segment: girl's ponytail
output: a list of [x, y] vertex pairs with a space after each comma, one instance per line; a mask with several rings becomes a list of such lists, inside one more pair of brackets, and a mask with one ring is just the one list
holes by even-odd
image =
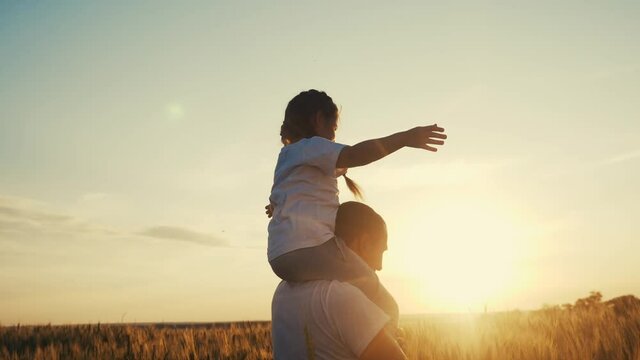
[[357, 199], [362, 201], [363, 199], [362, 191], [360, 187], [353, 180], [346, 176], [346, 174], [343, 174], [346, 184], [349, 189], [356, 198]]

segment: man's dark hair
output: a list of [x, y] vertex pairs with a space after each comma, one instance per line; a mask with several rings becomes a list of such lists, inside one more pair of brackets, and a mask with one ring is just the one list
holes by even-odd
[[385, 230], [386, 225], [382, 217], [378, 214], [370, 207], [360, 202], [350, 201], [341, 204], [338, 209], [336, 217], [335, 230], [335, 235], [344, 240], [347, 244], [360, 235], [364, 233], [374, 234]]

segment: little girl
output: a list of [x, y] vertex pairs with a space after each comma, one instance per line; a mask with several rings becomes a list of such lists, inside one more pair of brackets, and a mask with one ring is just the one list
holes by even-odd
[[389, 293], [381, 286], [375, 273], [360, 257], [351, 251], [334, 233], [336, 214], [339, 206], [337, 176], [343, 176], [349, 188], [356, 196], [360, 197], [359, 187], [345, 175], [348, 168], [362, 166], [380, 159], [405, 146], [433, 151], [438, 151], [433, 145], [442, 145], [446, 136], [443, 129], [435, 125], [418, 127], [382, 138], [364, 141], [353, 146], [348, 146], [334, 142], [338, 118], [338, 108], [326, 93], [314, 89], [297, 94], [288, 104], [280, 133], [283, 145], [278, 158], [267, 213], [272, 218], [268, 227], [268, 260], [275, 274], [287, 281], [298, 282], [314, 280], [336, 280], [349, 282], [359, 288], [375, 303], [391, 316], [393, 322], [397, 324], [398, 310], [397, 305]]

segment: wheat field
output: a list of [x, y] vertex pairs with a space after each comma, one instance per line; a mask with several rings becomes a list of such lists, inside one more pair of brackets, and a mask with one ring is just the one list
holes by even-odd
[[[575, 305], [554, 306], [535, 311], [516, 311], [475, 315], [425, 316], [407, 316], [400, 322], [405, 332], [401, 344], [410, 359], [531, 359], [576, 360], [593, 359], [601, 360], [618, 359], [640, 360], [640, 301], [631, 295], [602, 302], [600, 293], [592, 293], [589, 297], [576, 301]], [[0, 359], [270, 359], [272, 354], [269, 322], [240, 322], [221, 324], [100, 324], [53, 326], [49, 325], [0, 327]]]

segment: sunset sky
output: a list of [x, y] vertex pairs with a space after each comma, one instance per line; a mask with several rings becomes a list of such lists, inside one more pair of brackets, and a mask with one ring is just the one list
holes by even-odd
[[[640, 1], [445, 2], [441, 1], [209, 1], [34, 1], [0, 0], [0, 324], [268, 320], [272, 294], [279, 280], [269, 269], [266, 256], [267, 221], [264, 213], [279, 147], [279, 130], [287, 102], [301, 90], [325, 89], [342, 110], [336, 141], [349, 144], [436, 122], [450, 137], [437, 154], [408, 148], [369, 166], [350, 170], [351, 177], [364, 188], [366, 202], [387, 220], [390, 245], [380, 277], [399, 302], [402, 314], [492, 311], [534, 308], [571, 302], [597, 289], [607, 298], [640, 291]], [[341, 201], [353, 199], [341, 179]]]

